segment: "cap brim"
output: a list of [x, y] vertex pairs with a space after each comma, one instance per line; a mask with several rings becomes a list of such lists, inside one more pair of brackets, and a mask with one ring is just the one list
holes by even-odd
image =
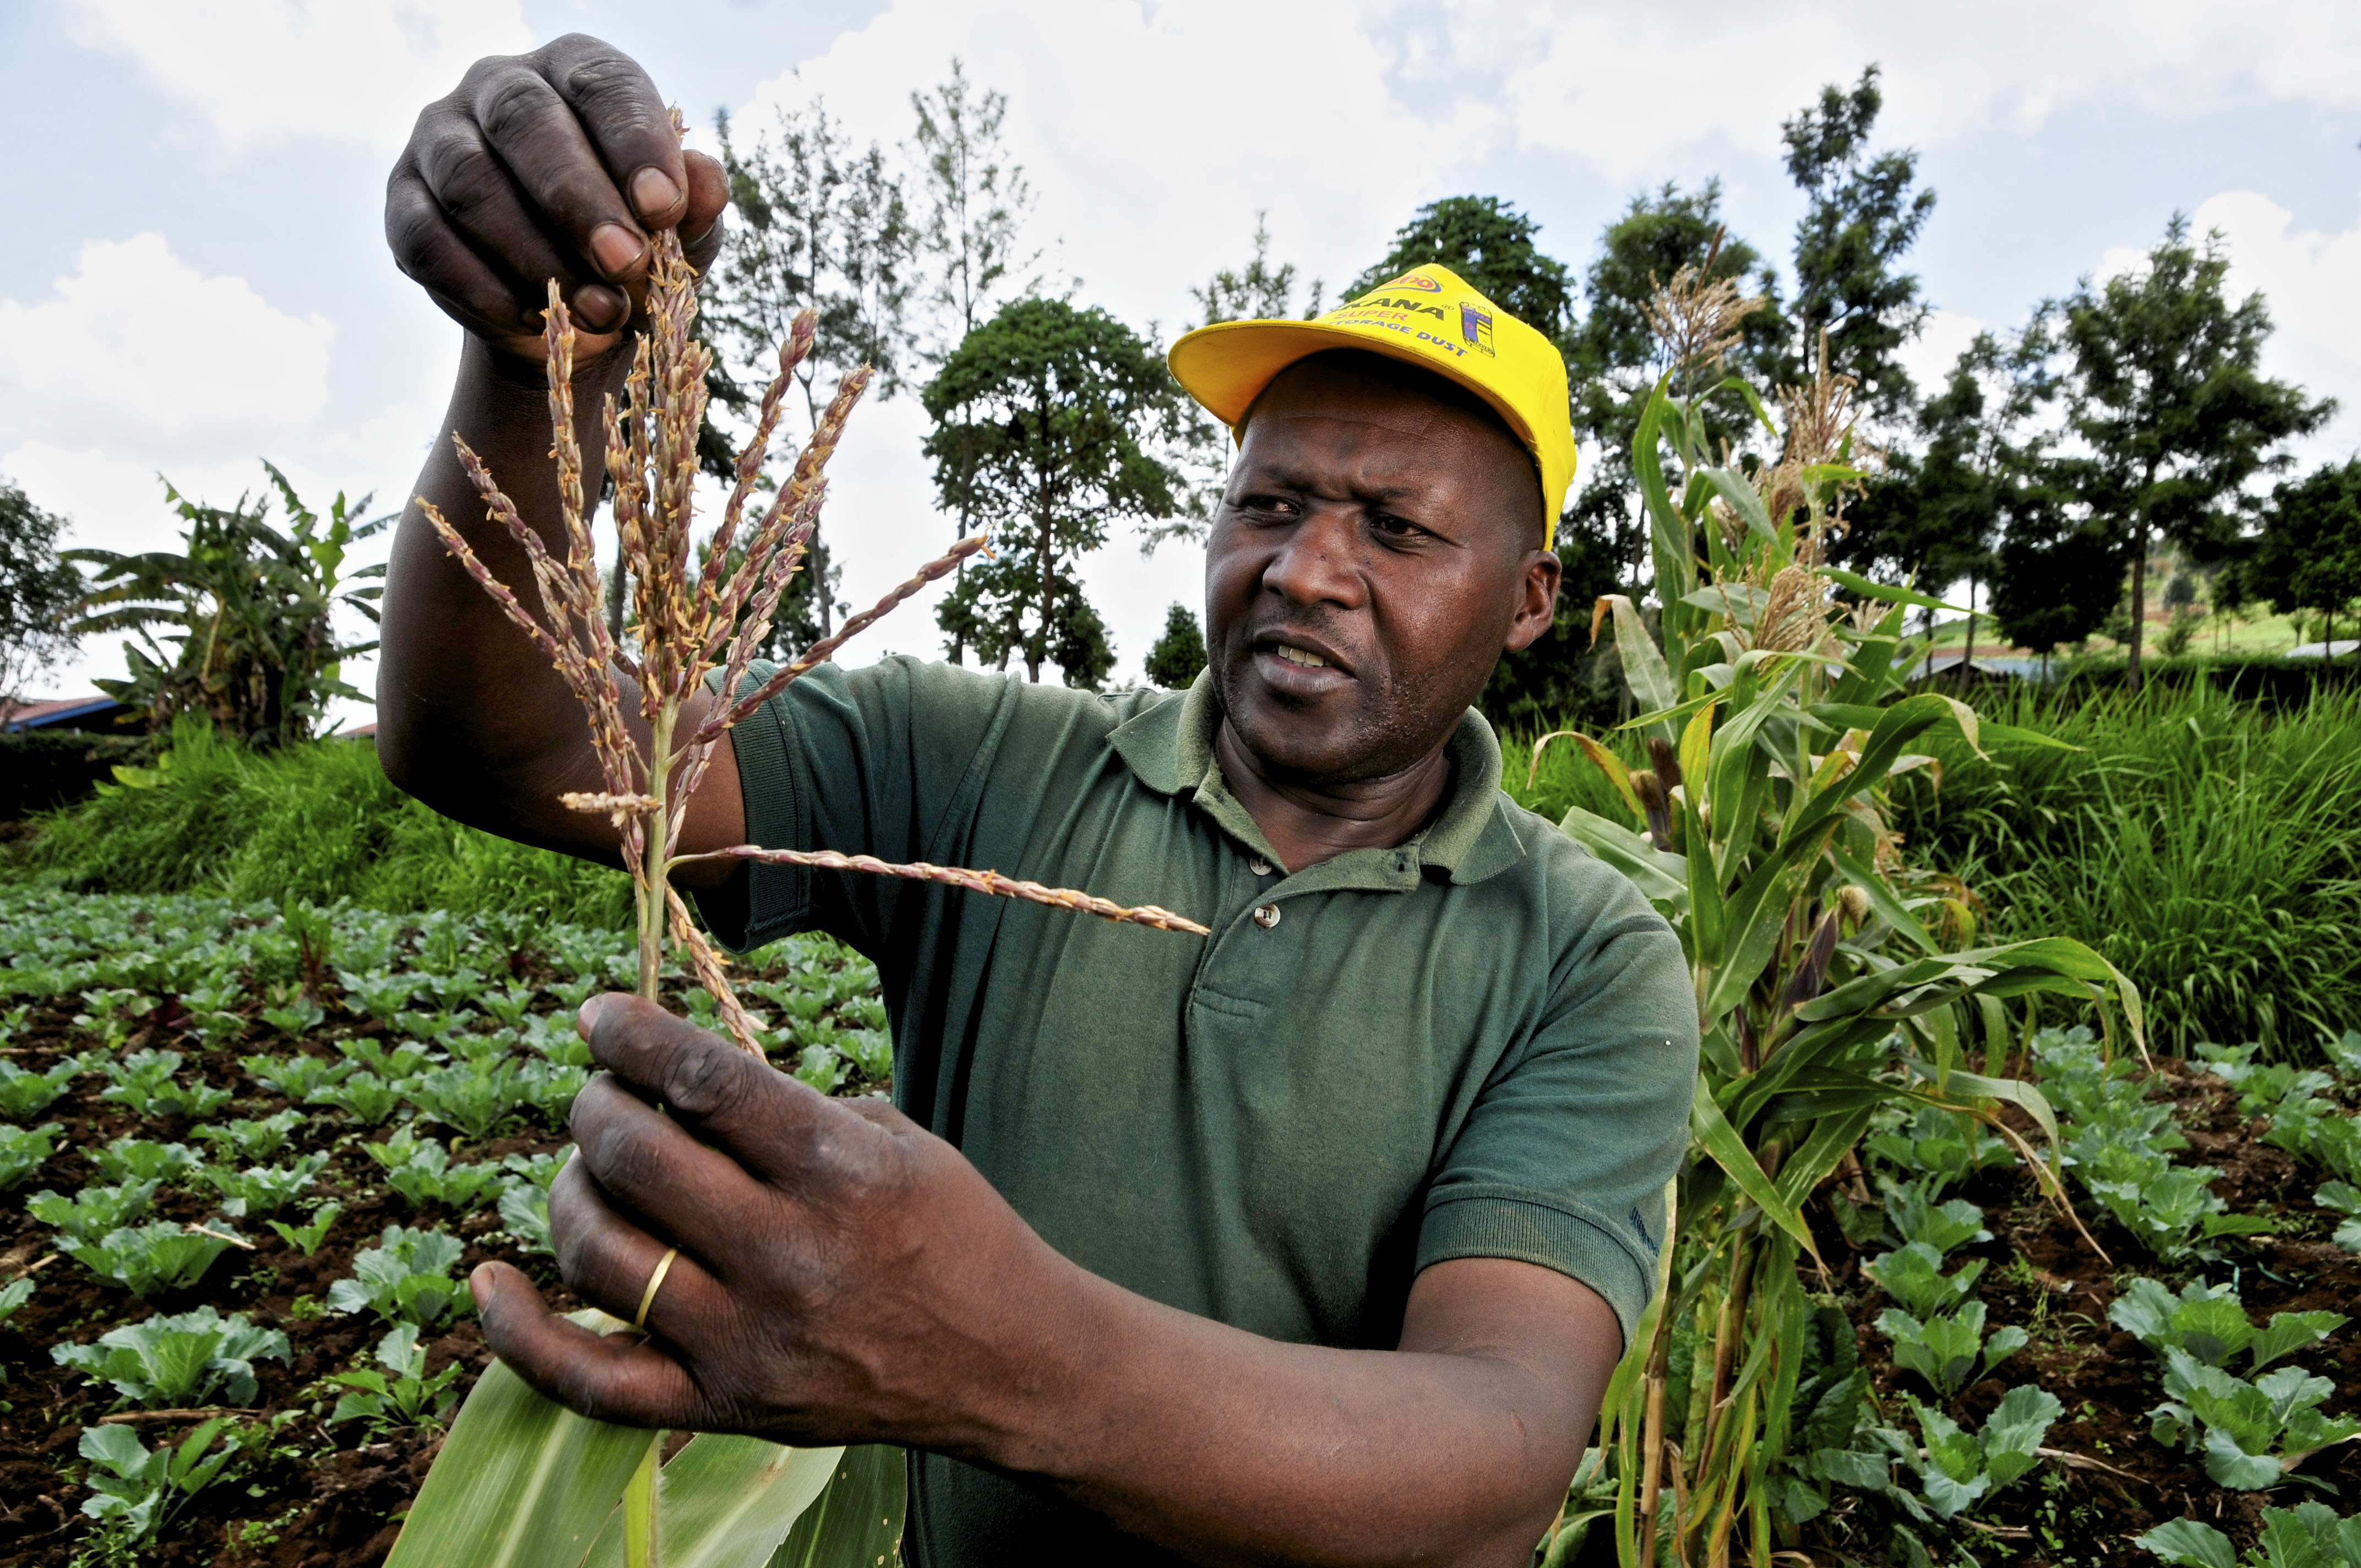
[[1385, 335], [1313, 321], [1297, 322], [1254, 319], [1215, 323], [1196, 329], [1173, 343], [1167, 360], [1180, 386], [1235, 433], [1254, 401], [1281, 370], [1310, 355], [1338, 348], [1355, 348], [1380, 354], [1429, 371], [1469, 389], [1496, 411], [1531, 451], [1538, 445], [1528, 421], [1490, 388], [1468, 377], [1452, 363], [1401, 347]]

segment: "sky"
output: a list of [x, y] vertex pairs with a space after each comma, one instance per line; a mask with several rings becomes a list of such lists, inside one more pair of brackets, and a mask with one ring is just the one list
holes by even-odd
[[[1061, 288], [1168, 338], [1191, 314], [1190, 287], [1247, 258], [1257, 214], [1266, 214], [1274, 255], [1334, 288], [1370, 264], [1419, 204], [1455, 193], [1499, 194], [1540, 222], [1543, 247], [1578, 269], [1635, 191], [1720, 177], [1731, 232], [1782, 258], [1802, 207], [1781, 166], [1780, 121], [1872, 61], [1884, 71], [1883, 142], [1914, 148], [1938, 204], [1911, 260], [1935, 309], [1910, 364], [1929, 381], [1978, 329], [2020, 325], [2039, 301], [2135, 263], [2177, 211], [2224, 238], [2235, 290], [2263, 291], [2278, 323], [2266, 367], [2344, 405], [2302, 460], [2343, 459], [2361, 440], [2361, 7], [2284, 0], [2260, 27], [2250, 10], [2184, 0], [2007, 0], [1904, 6], [1849, 0], [1686, 0], [1648, 7], [1597, 3], [1049, 0], [0, 0], [0, 208], [15, 214], [0, 260], [0, 472], [71, 521], [71, 543], [119, 550], [168, 547], [178, 532], [159, 479], [218, 503], [261, 486], [268, 457], [318, 507], [339, 489], [396, 506], [436, 436], [460, 332], [390, 264], [379, 220], [385, 176], [420, 106], [452, 88], [471, 60], [586, 30], [631, 51], [709, 142], [716, 109], [749, 126], [818, 95], [858, 138], [895, 145], [911, 134], [910, 94], [940, 82], [952, 58], [1009, 100], [1006, 136], [1038, 197], [1027, 234]], [[919, 450], [926, 417], [908, 395], [862, 407], [834, 462], [827, 527], [851, 602], [864, 605], [951, 537]], [[1085, 565], [1126, 678], [1135, 678], [1170, 603], [1202, 601], [1202, 553], [1170, 543], [1148, 557], [1120, 537]], [[928, 596], [897, 612], [844, 657], [941, 651]], [[123, 666], [110, 640], [36, 682], [36, 692], [74, 692]]]

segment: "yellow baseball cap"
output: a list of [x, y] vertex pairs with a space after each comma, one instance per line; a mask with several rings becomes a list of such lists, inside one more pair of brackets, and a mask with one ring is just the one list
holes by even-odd
[[1312, 321], [1259, 319], [1217, 323], [1186, 334], [1171, 345], [1167, 360], [1180, 385], [1242, 440], [1242, 422], [1253, 401], [1283, 368], [1314, 353], [1345, 346], [1370, 350], [1427, 368], [1468, 388], [1497, 411], [1533, 455], [1540, 471], [1545, 548], [1554, 547], [1554, 530], [1576, 463], [1565, 365], [1558, 349], [1536, 329], [1509, 314], [1444, 267], [1425, 264]]

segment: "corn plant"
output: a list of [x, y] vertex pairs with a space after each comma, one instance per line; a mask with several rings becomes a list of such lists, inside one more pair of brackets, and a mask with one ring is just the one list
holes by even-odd
[[[1781, 393], [1781, 420], [1717, 357], [1753, 302], [1685, 269], [1653, 307], [1673, 368], [1654, 389], [1638, 425], [1632, 456], [1649, 529], [1656, 625], [1625, 595], [1600, 598], [1593, 628], [1610, 626], [1650, 766], [1633, 769], [1597, 736], [1565, 733], [1603, 773], [1629, 814], [1620, 822], [1575, 806], [1561, 827], [1633, 881], [1675, 929], [1693, 971], [1704, 1043], [1688, 1167], [1668, 1197], [1675, 1245], [1664, 1248], [1660, 1289], [1606, 1395], [1620, 1481], [1615, 1532], [1622, 1562], [1726, 1563], [1738, 1549], [1760, 1565], [1799, 1541], [1795, 1516], [1773, 1510], [1792, 1440], [1807, 1299], [1798, 1263], [1819, 1256], [1801, 1205], [1853, 1149], [1880, 1107], [1900, 1102], [1974, 1115], [2015, 1141], [1995, 1106], [2013, 1101], [2054, 1137], [2048, 1103], [2029, 1086], [1966, 1070], [1961, 1055], [1981, 1024], [1988, 1064], [2006, 1051], [2004, 1000], [2051, 992], [2085, 1004], [2111, 992], [2139, 1038], [2137, 992], [2087, 946], [2056, 938], [1977, 946], [1974, 905], [1959, 884], [1906, 869], [1889, 822], [1888, 780], [1925, 763], [1911, 744], [1939, 728], [1978, 744], [1978, 715], [1951, 696], [1904, 693], [1905, 611], [1935, 600], [1828, 566], [1823, 548], [1863, 469], [1851, 428], [1849, 380], [1827, 374]], [[1708, 409], [1740, 411], [1782, 444], [1776, 460], [1751, 460], [1708, 444]]]
[[[985, 546], [983, 535], [965, 539], [767, 678], [752, 678], [783, 594], [802, 565], [826, 494], [826, 466], [871, 376], [866, 367], [846, 376], [767, 506], [749, 514], [787, 391], [816, 338], [817, 313], [796, 317], [735, 469], [735, 483], [700, 558], [693, 524], [709, 352], [695, 334], [697, 276], [670, 230], [653, 241], [646, 315], [621, 399], [605, 400], [606, 472], [637, 640], [628, 649], [608, 628], [573, 402], [575, 333], [557, 282], [551, 280], [544, 338], [564, 546], [561, 559], [526, 521], [456, 431], [456, 451], [487, 510], [526, 556], [541, 606], [538, 616], [495, 577], [458, 531], [423, 497], [418, 505], [446, 547], [554, 667], [586, 711], [603, 788], [562, 796], [565, 806], [610, 819], [635, 895], [638, 994], [655, 1000], [668, 937], [715, 1003], [719, 1022], [745, 1051], [763, 1056], [759, 1031], [671, 880], [689, 862], [746, 861], [894, 876], [1036, 902], [1107, 919], [1207, 936], [1207, 928], [1154, 905], [1128, 908], [1088, 894], [959, 868], [885, 862], [866, 854], [740, 846], [692, 856], [679, 852], [687, 805], [727, 733], [861, 631]], [[815, 1467], [807, 1456], [749, 1440], [699, 1437], [657, 1476], [661, 1438], [632, 1432], [622, 1445], [636, 1458], [620, 1497], [616, 1551], [635, 1568], [655, 1562], [659, 1510], [697, 1518], [716, 1486], [794, 1507], [774, 1516], [762, 1507], [732, 1517], [763, 1519], [774, 1545], [829, 1479], [835, 1455]], [[575, 1431], [548, 1411], [474, 1426], [472, 1399], [456, 1424], [393, 1556], [448, 1551], [456, 1530], [517, 1528], [507, 1519], [445, 1514], [434, 1476], [492, 1464], [490, 1451]], [[428, 1075], [420, 1110], [480, 1137], [457, 1113], [491, 1097], [450, 1079], [456, 1068]], [[709, 693], [716, 700], [699, 719], [695, 703]], [[506, 1395], [508, 1403], [531, 1409], [532, 1397]]]

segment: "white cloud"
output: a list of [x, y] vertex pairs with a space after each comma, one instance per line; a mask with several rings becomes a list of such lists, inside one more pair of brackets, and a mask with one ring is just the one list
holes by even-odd
[[[164, 236], [150, 232], [119, 242], [90, 241], [47, 297], [28, 302], [0, 298], [0, 468], [42, 507], [70, 518], [69, 544], [129, 552], [173, 547], [182, 526], [167, 506], [159, 475], [191, 497], [224, 506], [268, 486], [259, 458], [275, 459], [308, 502], [322, 510], [341, 487], [355, 498], [375, 486], [379, 510], [397, 502], [420, 460], [456, 354], [437, 356], [432, 385], [347, 425], [334, 421], [329, 382], [335, 328], [326, 318], [280, 312], [237, 276], [205, 276], [173, 254]], [[49, 681], [56, 689], [75, 689], [122, 668], [115, 639], [99, 639]], [[355, 566], [383, 550], [380, 541], [362, 549]]]
[[771, 104], [804, 103], [815, 90], [859, 137], [892, 143], [908, 135], [910, 93], [936, 86], [957, 54], [972, 80], [1007, 93], [1009, 140], [1040, 193], [1036, 238], [1058, 243], [1064, 271], [1085, 280], [1082, 298], [1135, 320], [1159, 319], [1170, 334], [1191, 307], [1185, 286], [1246, 257], [1257, 209], [1269, 209], [1275, 252], [1336, 285], [1367, 262], [1430, 186], [1492, 134], [1473, 112], [1413, 115], [1390, 90], [1391, 50], [1364, 26], [1361, 9], [1333, 0], [1279, 5], [1240, 0], [1158, 5], [1115, 0], [1031, 7], [1029, 16], [943, 0], [900, 0], [862, 29], [840, 36], [825, 54], [763, 85], [737, 117], [745, 134], [769, 123]]
[[2361, 318], [2353, 308], [2361, 294], [2361, 218], [2339, 235], [2295, 228], [2291, 214], [2261, 193], [2242, 191], [2219, 193], [2198, 206], [2191, 219], [2195, 234], [2220, 230], [2231, 261], [2228, 283], [2235, 298], [2258, 290], [2266, 299], [2276, 328], [2264, 353], [2267, 373], [2301, 384], [2315, 396], [2335, 395], [2343, 407], [2329, 427], [2306, 444], [2307, 456], [2342, 460], [2361, 445]]
[[32, 304], [0, 299], [0, 424], [19, 440], [68, 444], [159, 460], [214, 455], [225, 447], [253, 449], [306, 427], [324, 409], [335, 326], [321, 315], [291, 316], [272, 307], [237, 276], [205, 277], [173, 254], [162, 235], [148, 232], [121, 242], [92, 241], [82, 247], [73, 273], [54, 280], [51, 297]]
[[472, 61], [484, 54], [520, 51], [533, 42], [515, 0], [64, 0], [70, 37], [88, 47], [129, 57], [164, 93], [199, 115], [218, 152], [230, 156], [288, 141], [357, 142], [390, 148], [404, 141], [421, 106], [451, 90]]
[[1960, 355], [1984, 328], [1982, 322], [1963, 313], [1938, 308], [1930, 311], [1917, 337], [1896, 351], [1896, 358], [1914, 381], [1923, 397], [1938, 393]]
[[1698, 148], [1775, 154], [1780, 122], [1827, 82], [1851, 82], [1868, 61], [1883, 64], [1888, 107], [1880, 129], [1904, 144], [1942, 144], [1990, 126], [2034, 129], [2062, 108], [2094, 102], [2167, 114], [2195, 113], [2253, 98], [2348, 109], [2361, 103], [2361, 81], [2348, 68], [2361, 39], [2361, 9], [2326, 0], [2276, 5], [2265, 21], [2249, 10], [2191, 0], [1995, 0], [1992, 4], [1898, 6], [1874, 0], [1812, 0], [1773, 5], [1754, 0], [1697, 0], [1676, 6], [1638, 6], [1586, 0], [1541, 7], [1509, 0], [1450, 0], [1434, 37], [1410, 56], [1423, 77], [1457, 84], [1471, 103], [1494, 97], [1519, 148], [1576, 157], [1614, 180], [1686, 173]]

